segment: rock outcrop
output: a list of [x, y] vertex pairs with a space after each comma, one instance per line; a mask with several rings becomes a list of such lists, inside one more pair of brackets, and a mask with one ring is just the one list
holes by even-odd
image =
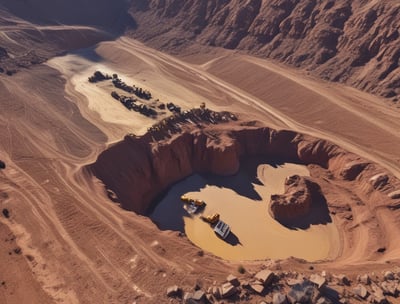
[[243, 50], [252, 54], [271, 58], [309, 71], [324, 79], [343, 82], [363, 90], [394, 99], [400, 94], [399, 37], [400, 7], [397, 0], [373, 1], [354, 0], [324, 1], [304, 0], [300, 1], [288, 0], [260, 0], [238, 1], [191, 0], [183, 2], [174, 0], [141, 0], [132, 7], [131, 13], [138, 22], [138, 28], [132, 35], [157, 47], [173, 52], [179, 50], [181, 46], [194, 42], [206, 45]]
[[292, 220], [307, 215], [309, 212], [313, 202], [312, 198], [320, 194], [320, 189], [317, 183], [313, 182], [310, 178], [293, 175], [294, 176], [287, 177], [285, 181], [285, 193], [281, 195], [271, 195], [271, 199], [269, 207], [269, 211], [272, 217], [281, 222]]

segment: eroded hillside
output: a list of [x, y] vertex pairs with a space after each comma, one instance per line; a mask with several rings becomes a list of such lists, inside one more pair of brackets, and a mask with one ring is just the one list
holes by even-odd
[[193, 41], [203, 44], [241, 50], [264, 57], [268, 57], [310, 71], [323, 79], [346, 83], [360, 89], [389, 98], [395, 101], [400, 93], [400, 70], [399, 66], [400, 54], [399, 41], [400, 5], [398, 1], [349, 0], [333, 1], [309, 0], [246, 0], [210, 0], [206, 1], [196, 0], [185, 1], [183, 5], [180, 0], [142, 0], [133, 4], [131, 12], [140, 25], [133, 35], [166, 50], [173, 51], [182, 46], [186, 46]]

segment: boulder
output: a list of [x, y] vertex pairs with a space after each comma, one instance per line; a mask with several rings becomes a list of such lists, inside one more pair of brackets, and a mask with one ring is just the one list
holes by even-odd
[[349, 286], [350, 284], [350, 280], [343, 274], [339, 274], [341, 275], [337, 275], [334, 277], [338, 280], [338, 284], [343, 285]]
[[294, 285], [288, 293], [287, 296], [288, 301], [293, 304], [298, 303], [315, 303], [318, 298], [319, 298], [320, 294], [318, 290], [316, 289], [312, 283], [308, 281], [305, 281], [301, 284]]
[[317, 301], [316, 304], [330, 304], [333, 302], [328, 299], [324, 297], [320, 297]]
[[259, 281], [265, 286], [267, 286], [272, 283], [273, 280], [275, 276], [274, 272], [271, 271], [267, 269], [266, 269], [257, 273], [254, 278]]
[[180, 296], [181, 294], [181, 290], [177, 285], [173, 285], [175, 286], [172, 286], [168, 288], [167, 289], [167, 296], [169, 297], [173, 297]]
[[382, 289], [375, 285], [375, 286], [372, 287], [373, 291], [372, 297], [373, 303], [379, 304], [383, 304], [388, 303], [388, 302], [382, 290]]
[[185, 293], [184, 297], [183, 298], [183, 303], [188, 304], [206, 304], [205, 293], [199, 290], [197, 291], [193, 293]]
[[354, 294], [362, 299], [366, 299], [369, 294], [369, 293], [365, 287], [366, 286], [364, 286], [360, 284], [358, 284], [353, 290]]
[[220, 299], [221, 297], [221, 289], [219, 287], [215, 286], [214, 285], [211, 289], [211, 293], [216, 299]]
[[386, 271], [384, 274], [384, 278], [386, 281], [390, 280], [394, 280], [395, 278], [394, 273], [391, 271]]
[[194, 292], [192, 296], [192, 299], [199, 302], [204, 300], [205, 298], [205, 292], [201, 290], [198, 290]]
[[273, 299], [272, 303], [275, 304], [288, 304], [287, 298], [286, 295], [283, 294], [279, 292], [276, 292], [275, 294], [274, 292]]
[[254, 282], [250, 283], [250, 288], [255, 292], [259, 294], [262, 294], [265, 288], [263, 284], [259, 282], [255, 281], [257, 282]]
[[220, 293], [222, 298], [228, 298], [232, 296], [238, 292], [237, 288], [230, 283], [229, 282], [224, 284], [223, 284], [220, 289]]
[[363, 274], [365, 275], [358, 276], [358, 282], [359, 282], [364, 285], [369, 285], [371, 282], [370, 278], [368, 274]]
[[394, 281], [385, 281], [381, 283], [381, 287], [385, 295], [395, 296], [399, 293], [398, 292], [397, 290], [399, 285], [398, 282]]
[[227, 281], [232, 284], [232, 285], [236, 287], [240, 286], [240, 283], [237, 277], [231, 274], [227, 277]]
[[325, 278], [317, 274], [312, 274], [310, 277], [310, 281], [315, 284], [318, 288], [319, 289], [321, 289], [327, 282]]

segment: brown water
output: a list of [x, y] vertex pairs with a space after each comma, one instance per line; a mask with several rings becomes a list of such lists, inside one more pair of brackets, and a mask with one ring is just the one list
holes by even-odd
[[[305, 166], [287, 163], [275, 166], [264, 163], [248, 161], [243, 164], [239, 173], [232, 177], [203, 176], [194, 175], [182, 181], [174, 186], [161, 201], [151, 216], [161, 229], [179, 230], [184, 231], [190, 240], [199, 247], [220, 257], [230, 260], [252, 260], [270, 258], [275, 259], [293, 256], [311, 261], [335, 257], [338, 253], [339, 235], [335, 225], [329, 221], [322, 224], [311, 225], [305, 229], [290, 229], [277, 222], [269, 215], [268, 210], [269, 199], [271, 194], [284, 193], [284, 181], [287, 176], [295, 174], [306, 176], [310, 173]], [[202, 213], [207, 214], [219, 213], [222, 220], [230, 225], [232, 233], [226, 241], [219, 239], [208, 224], [202, 221], [198, 215], [191, 216], [187, 214], [179, 198], [183, 193], [203, 200], [208, 204]]]

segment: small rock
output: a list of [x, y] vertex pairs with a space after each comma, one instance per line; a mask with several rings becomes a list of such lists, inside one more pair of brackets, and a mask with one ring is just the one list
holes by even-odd
[[226, 298], [230, 297], [238, 292], [237, 288], [230, 283], [229, 282], [224, 284], [221, 287], [221, 296], [222, 298]]
[[358, 277], [358, 281], [362, 284], [367, 285], [369, 285], [371, 282], [370, 278], [368, 274], [363, 274], [365, 275], [362, 275]]
[[6, 166], [5, 162], [4, 162], [0, 160], [0, 169], [5, 169], [6, 167]]
[[237, 277], [231, 274], [227, 277], [227, 281], [232, 284], [232, 285], [236, 287], [240, 286], [240, 283]]
[[173, 285], [175, 286], [172, 286], [168, 288], [167, 289], [167, 296], [170, 297], [175, 297], [181, 295], [181, 290], [177, 285]]
[[317, 299], [320, 295], [319, 291], [314, 287], [312, 283], [308, 281], [305, 281], [301, 284], [294, 285], [288, 293], [287, 296], [288, 301], [293, 304], [296, 303], [315, 303]]
[[220, 299], [221, 297], [221, 291], [219, 287], [213, 286], [211, 292], [211, 293], [216, 299]]
[[302, 284], [304, 280], [298, 279], [289, 279], [286, 281], [287, 285], [292, 286], [296, 285], [297, 284]]
[[328, 299], [324, 297], [320, 297], [316, 303], [317, 304], [331, 304], [332, 302]]
[[377, 249], [377, 252], [379, 253], [383, 253], [387, 250], [386, 249], [385, 247], [381, 247]]
[[350, 284], [350, 280], [343, 274], [339, 274], [341, 275], [334, 276], [338, 279], [338, 283], [344, 285], [349, 286]]
[[387, 299], [386, 299], [382, 290], [377, 286], [373, 286], [373, 302], [377, 304], [382, 304], [387, 303]]
[[384, 279], [387, 280], [394, 280], [395, 278], [394, 273], [390, 271], [386, 271], [384, 275]]
[[250, 283], [250, 288], [254, 291], [259, 294], [262, 294], [264, 290], [264, 285], [258, 282], [252, 282], [254, 283]]
[[394, 281], [390, 281], [388, 282], [386, 281], [381, 283], [381, 287], [385, 295], [386, 294], [392, 296], [398, 295], [397, 294], [398, 283]]
[[399, 199], [400, 197], [400, 190], [396, 190], [398, 191], [394, 191], [388, 194], [388, 196], [392, 199]]
[[317, 285], [318, 289], [322, 289], [320, 288], [323, 287], [326, 283], [326, 279], [323, 277], [317, 274], [312, 274], [310, 277], [310, 281], [316, 285]]
[[9, 218], [10, 217], [10, 213], [8, 209], [6, 208], [5, 207], [2, 211], [3, 214], [5, 218]]
[[279, 293], [281, 292], [276, 292], [275, 294], [274, 292], [273, 299], [273, 304], [286, 304], [288, 303], [286, 295]]
[[353, 289], [354, 294], [363, 299], [366, 299], [369, 294], [367, 290], [363, 285], [359, 284], [358, 286]]
[[264, 286], [268, 286], [273, 280], [275, 276], [275, 274], [271, 271], [266, 269], [259, 272], [255, 275], [255, 279], [259, 280]]
[[189, 303], [193, 302], [192, 299], [193, 293], [186, 292], [184, 295], [183, 300], [184, 303]]
[[192, 296], [192, 299], [196, 301], [203, 301], [205, 298], [205, 294], [202, 290], [198, 290], [194, 292]]

